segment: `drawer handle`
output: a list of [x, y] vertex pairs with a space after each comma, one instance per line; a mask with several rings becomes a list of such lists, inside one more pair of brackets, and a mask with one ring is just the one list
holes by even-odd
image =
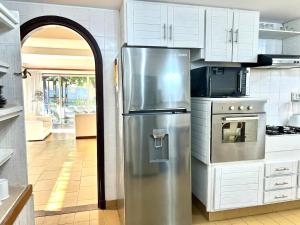
[[284, 167], [286, 168], [276, 168], [275, 171], [279, 172], [283, 171], [287, 171], [291, 169]]
[[283, 195], [279, 196], [275, 196], [275, 199], [283, 199], [289, 197], [286, 195]]
[[275, 183], [275, 186], [280, 186], [290, 184], [288, 182], [284, 182], [280, 183], [279, 182]]

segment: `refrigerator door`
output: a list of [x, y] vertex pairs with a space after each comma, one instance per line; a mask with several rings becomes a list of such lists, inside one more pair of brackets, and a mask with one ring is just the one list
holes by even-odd
[[184, 109], [190, 112], [190, 55], [189, 50], [181, 49], [148, 48], [136, 48], [124, 47], [122, 51], [123, 81], [124, 107], [124, 113], [126, 114], [131, 112], [153, 110], [161, 110]]
[[181, 114], [150, 114], [142, 115], [124, 116], [125, 166], [125, 220], [127, 225], [191, 225], [191, 182], [190, 161], [191, 157], [190, 146], [190, 113], [185, 113]]

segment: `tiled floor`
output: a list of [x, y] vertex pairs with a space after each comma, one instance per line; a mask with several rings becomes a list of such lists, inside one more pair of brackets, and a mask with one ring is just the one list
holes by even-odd
[[82, 139], [76, 140], [73, 134], [53, 134], [44, 141], [34, 142], [28, 142], [27, 146], [28, 150], [28, 163], [29, 183], [33, 184], [33, 191], [36, 211], [42, 210], [51, 211], [56, 211], [62, 208], [83, 205], [97, 204], [97, 181], [96, 158], [96, 139]]
[[[277, 213], [271, 213], [257, 216], [245, 217], [237, 219], [233, 219], [224, 221], [212, 222], [208, 222], [207, 220], [196, 207], [193, 207], [193, 225], [300, 225], [300, 210], [295, 210], [285, 211]], [[120, 225], [120, 223], [117, 212], [116, 210], [110, 210], [100, 211], [94, 210], [94, 211], [75, 213], [56, 216], [42, 217], [36, 218], [36, 225], [63, 225], [61, 224], [70, 225]]]

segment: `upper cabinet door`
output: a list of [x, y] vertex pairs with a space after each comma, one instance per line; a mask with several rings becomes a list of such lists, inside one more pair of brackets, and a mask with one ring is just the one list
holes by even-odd
[[258, 45], [259, 33], [259, 12], [252, 11], [238, 10], [234, 10], [234, 14], [233, 43], [233, 62], [257, 62]]
[[206, 35], [205, 58], [206, 61], [211, 61], [232, 62], [232, 46], [233, 26], [232, 28], [233, 22], [233, 12], [231, 9], [213, 8], [208, 8], [206, 12]]
[[167, 46], [167, 5], [162, 3], [143, 2], [135, 1], [128, 1], [127, 8], [127, 25], [128, 45], [147, 46]]
[[194, 6], [178, 5], [169, 5], [168, 8], [168, 47], [187, 48], [204, 48], [204, 37], [205, 9], [201, 7]]

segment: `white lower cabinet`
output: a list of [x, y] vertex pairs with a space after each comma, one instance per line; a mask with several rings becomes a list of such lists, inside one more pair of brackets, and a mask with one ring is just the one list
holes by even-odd
[[279, 189], [290, 188], [296, 187], [297, 183], [297, 176], [295, 175], [286, 175], [288, 176], [273, 177], [269, 177], [265, 179], [265, 189], [266, 191]]
[[294, 200], [296, 199], [297, 189], [297, 181], [298, 165], [298, 161], [280, 161], [274, 162], [266, 163], [265, 170], [265, 184], [264, 203], [267, 204]]
[[263, 193], [264, 167], [264, 163], [246, 163], [242, 165], [236, 165], [216, 166], [214, 171], [215, 175], [214, 186], [214, 210], [221, 210], [261, 205], [263, 201]]
[[291, 188], [287, 189], [284, 189], [271, 191], [265, 192], [264, 197], [264, 203], [274, 203], [278, 202], [287, 201], [295, 200], [296, 196], [296, 188]]

